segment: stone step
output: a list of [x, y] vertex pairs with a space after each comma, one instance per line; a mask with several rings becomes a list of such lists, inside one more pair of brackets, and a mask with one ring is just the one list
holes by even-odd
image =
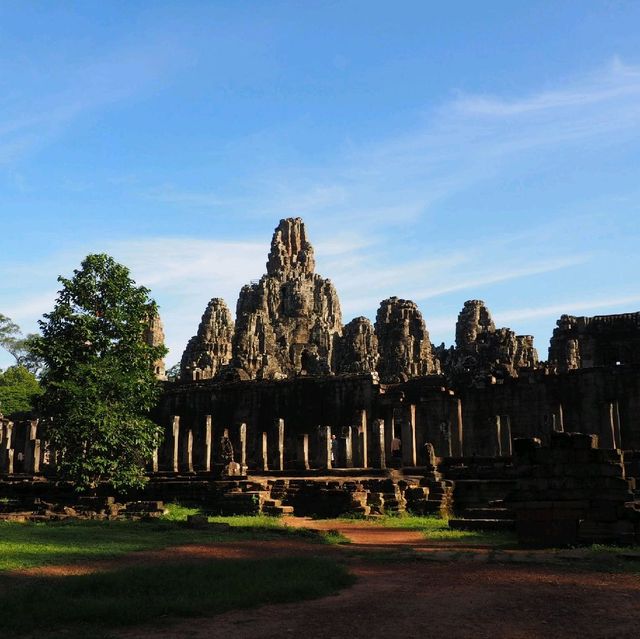
[[287, 514], [294, 514], [294, 508], [291, 506], [283, 506], [273, 506], [263, 507], [262, 512], [269, 515], [275, 515], [277, 516]]
[[514, 513], [510, 510], [506, 508], [469, 508], [462, 511], [461, 516], [462, 519], [480, 519], [484, 520], [499, 519], [514, 519]]
[[512, 519], [449, 519], [449, 527], [454, 530], [477, 531], [500, 531], [515, 530], [515, 521]]

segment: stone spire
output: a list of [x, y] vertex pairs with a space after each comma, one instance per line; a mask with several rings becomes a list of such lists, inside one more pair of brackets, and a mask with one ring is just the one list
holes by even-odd
[[379, 358], [378, 351], [378, 341], [372, 323], [366, 317], [358, 317], [345, 324], [336, 359], [337, 373], [376, 373]]
[[234, 326], [231, 314], [225, 302], [220, 298], [212, 298], [209, 303], [201, 319], [197, 334], [189, 342], [183, 354], [181, 362], [181, 378], [187, 380], [214, 378], [222, 367], [231, 361], [232, 353], [232, 343], [234, 332]]
[[380, 357], [378, 369], [382, 382], [397, 382], [410, 378], [439, 372], [438, 362], [434, 359], [430, 339], [421, 313], [414, 302], [392, 297], [381, 302], [376, 318], [375, 329]]
[[315, 265], [313, 249], [307, 238], [304, 223], [300, 218], [282, 219], [274, 232], [267, 264], [267, 273], [258, 282], [243, 287], [237, 303], [236, 330], [233, 345], [233, 366], [241, 372], [240, 377], [259, 378], [278, 378], [304, 374], [322, 374], [332, 372], [334, 345], [342, 330], [340, 304], [333, 284], [314, 272]]
[[289, 218], [281, 220], [273, 235], [267, 266], [267, 275], [283, 280], [293, 277], [312, 276], [315, 270], [315, 264], [313, 248], [307, 239], [304, 223], [301, 218]]
[[464, 303], [463, 308], [459, 314], [456, 326], [456, 346], [461, 349], [470, 348], [475, 350], [475, 346], [479, 334], [490, 334], [495, 333], [496, 328], [490, 313], [484, 302], [480, 300], [469, 300]]
[[[165, 338], [162, 321], [158, 313], [148, 320], [144, 335], [144, 339], [147, 344], [154, 347], [157, 346], [164, 345]], [[153, 370], [157, 379], [162, 380], [166, 380], [166, 372], [164, 359], [160, 359], [153, 363]]]
[[456, 326], [456, 347], [440, 353], [444, 370], [450, 378], [465, 383], [476, 380], [480, 381], [490, 375], [497, 377], [517, 377], [519, 368], [535, 369], [538, 364], [538, 356], [531, 336], [518, 336], [510, 328], [497, 328], [485, 303], [480, 300], [470, 300], [465, 302], [463, 308], [459, 314]]

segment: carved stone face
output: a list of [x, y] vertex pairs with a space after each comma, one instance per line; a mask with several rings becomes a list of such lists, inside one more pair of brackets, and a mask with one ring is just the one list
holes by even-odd
[[282, 290], [283, 300], [283, 311], [286, 316], [295, 317], [304, 316], [308, 309], [308, 296], [305, 295], [299, 280], [291, 280], [284, 285]]

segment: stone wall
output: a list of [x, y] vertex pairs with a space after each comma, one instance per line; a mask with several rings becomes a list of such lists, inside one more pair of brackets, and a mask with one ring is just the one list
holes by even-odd
[[496, 383], [470, 386], [460, 391], [464, 429], [465, 454], [490, 455], [509, 454], [507, 438], [537, 437], [547, 444], [553, 431], [585, 431], [597, 434], [603, 448], [640, 449], [640, 367], [620, 366], [611, 368], [593, 368], [554, 374], [544, 370], [528, 373]]
[[553, 333], [549, 351], [549, 363], [561, 371], [604, 366], [629, 365], [640, 366], [640, 313], [628, 313], [627, 314], [587, 317], [561, 316]]
[[550, 437], [550, 446], [542, 448], [538, 439], [515, 440], [514, 466], [521, 476], [514, 491], [505, 500], [508, 506], [514, 510], [519, 544], [534, 546], [568, 546], [583, 543], [612, 543], [631, 544], [640, 542], [640, 502], [634, 502], [635, 480], [626, 477], [622, 451], [618, 450], [602, 450], [597, 448], [597, 436], [579, 433], [555, 433]]

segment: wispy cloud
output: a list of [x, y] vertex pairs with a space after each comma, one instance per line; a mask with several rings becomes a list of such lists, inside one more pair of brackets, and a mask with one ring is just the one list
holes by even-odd
[[585, 77], [578, 83], [573, 82], [567, 87], [545, 91], [522, 98], [508, 100], [490, 96], [476, 96], [460, 97], [454, 104], [454, 108], [461, 114], [469, 116], [514, 117], [543, 112], [553, 112], [578, 107], [582, 108], [594, 105], [611, 103], [617, 101], [640, 97], [640, 69], [625, 64], [616, 56], [605, 70]]
[[[434, 215], [439, 203], [476, 184], [502, 175], [517, 176], [524, 158], [535, 158], [544, 150], [548, 159], [575, 146], [584, 149], [640, 136], [640, 69], [615, 60], [593, 74], [524, 96], [460, 95], [426, 112], [422, 121], [409, 123], [402, 135], [346, 144], [329, 160], [276, 166], [240, 176], [243, 188], [229, 183], [223, 188], [190, 188], [174, 182], [143, 188], [138, 182], [127, 187], [141, 197], [176, 210], [191, 208], [232, 217], [243, 223], [258, 217], [276, 221], [286, 215], [302, 215], [310, 226], [320, 273], [336, 282], [346, 320], [361, 314], [372, 316], [380, 300], [394, 294], [421, 302], [459, 291], [475, 297], [475, 289], [571, 269], [593, 260], [591, 251], [569, 240], [582, 231], [575, 218], [524, 230], [505, 215], [504, 232], [478, 227], [472, 240], [426, 235], [424, 250], [405, 248], [400, 240], [389, 242], [389, 238]], [[136, 280], [150, 287], [161, 305], [173, 362], [193, 334], [206, 302], [213, 296], [224, 297], [233, 311], [240, 286], [264, 273], [268, 241], [249, 236], [249, 241], [213, 241], [190, 237], [160, 237], [113, 243], [105, 249], [131, 268]], [[0, 110], [0, 157], [37, 145], [39, 138], [67, 125], [81, 113], [136, 93], [139, 78], [161, 78], [165, 72], [166, 57], [144, 48], [122, 88], [118, 83], [123, 56], [105, 61], [97, 73], [103, 80], [86, 85], [79, 79], [92, 74], [91, 65], [56, 95], [46, 96], [22, 116]], [[637, 303], [639, 298], [621, 289], [608, 299], [584, 300], [495, 312], [497, 322], [506, 324]], [[32, 298], [14, 295], [13, 313], [19, 319], [40, 311], [51, 298], [51, 292], [34, 289]], [[69, 273], [84, 253], [79, 249], [47, 266], [48, 273]], [[426, 318], [431, 332], [451, 332], [457, 311]]]
[[275, 217], [284, 213], [302, 215], [309, 221], [318, 220], [326, 224], [345, 223], [383, 230], [409, 223], [434, 212], [440, 202], [478, 183], [506, 172], [515, 175], [525, 159], [542, 150], [548, 153], [576, 148], [583, 151], [592, 144], [615, 144], [616, 140], [640, 135], [640, 67], [623, 64], [618, 58], [595, 72], [528, 95], [510, 98], [488, 95], [461, 94], [425, 111], [421, 120], [408, 120], [404, 133], [390, 137], [373, 136], [368, 140], [348, 140], [331, 158], [320, 163], [305, 157], [287, 165], [280, 162], [268, 169], [263, 166], [252, 174], [242, 176], [242, 188], [232, 194], [172, 186], [148, 190], [146, 196], [173, 206], [191, 206], [249, 217]]
[[143, 93], [189, 61], [184, 49], [178, 48], [170, 38], [165, 41], [145, 42], [122, 46], [102, 56], [69, 66], [59, 77], [53, 77], [49, 87], [38, 86], [36, 90], [18, 92], [0, 105], [0, 164], [6, 164], [29, 151], [42, 146], [56, 137], [80, 116]]
[[623, 312], [635, 312], [634, 306], [640, 306], [640, 295], [617, 296], [597, 299], [564, 300], [560, 303], [539, 307], [528, 307], [495, 312], [497, 320], [504, 323], [550, 317], [556, 318], [563, 314], [593, 313], [604, 308], [606, 314], [613, 312], [617, 309], [622, 308], [627, 309]]
[[[488, 267], [488, 252], [462, 257], [454, 252], [438, 261], [413, 262], [400, 265], [389, 272], [385, 269], [364, 268], [354, 273], [350, 268], [343, 271], [339, 269], [333, 278], [338, 284], [342, 284], [344, 310], [348, 313], [361, 314], [363, 309], [375, 308], [380, 300], [394, 294], [420, 303], [440, 296], [459, 291], [472, 296], [478, 288], [562, 270], [585, 263], [590, 256], [582, 254], [529, 262], [523, 266], [515, 255], [507, 256]], [[435, 282], [430, 286], [424, 287], [424, 282]]]

